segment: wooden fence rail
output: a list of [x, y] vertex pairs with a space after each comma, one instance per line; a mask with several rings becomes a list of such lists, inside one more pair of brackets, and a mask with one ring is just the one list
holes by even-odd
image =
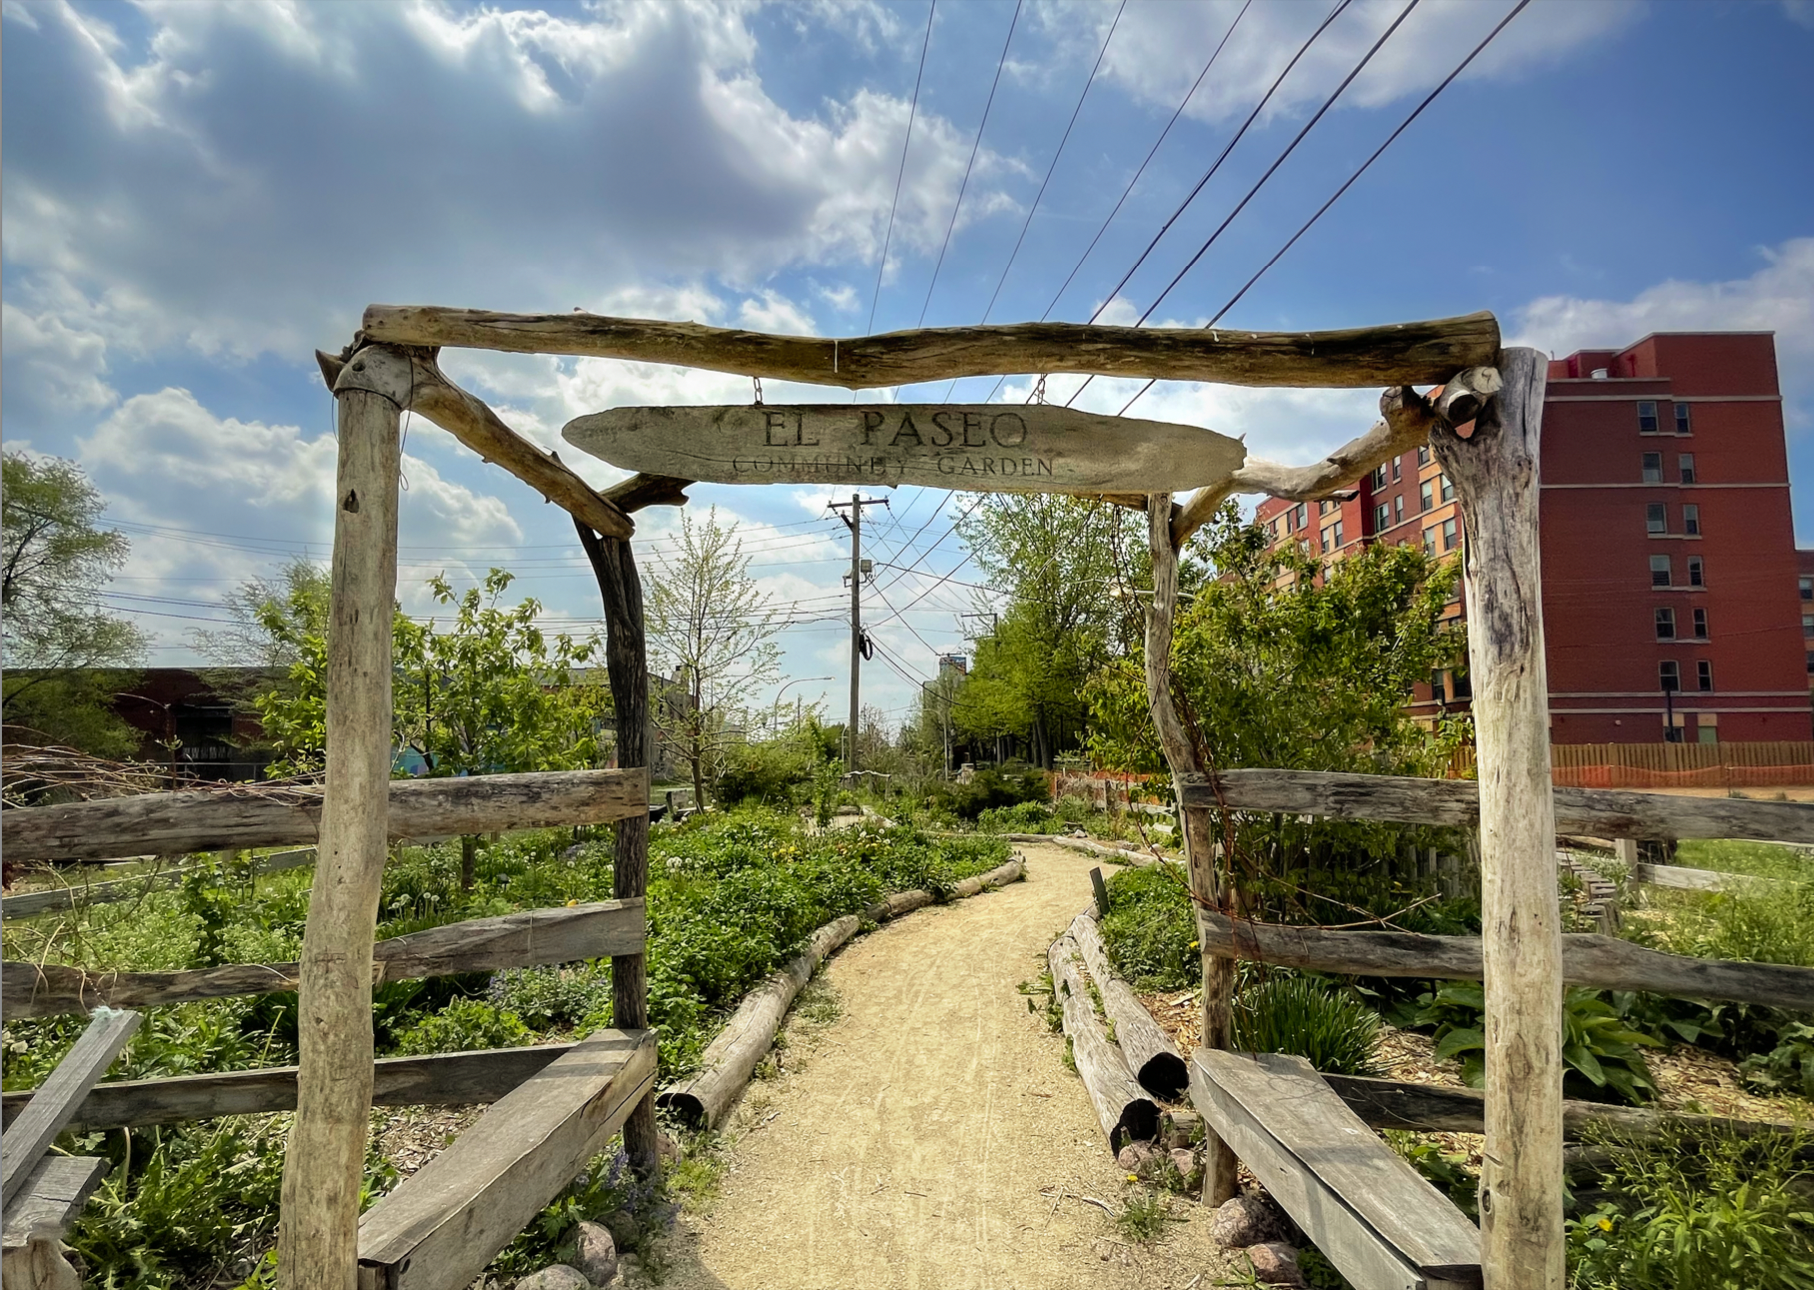
[[[190, 865], [152, 871], [130, 878], [101, 883], [66, 886], [8, 896], [0, 904], [0, 917], [11, 920], [77, 907], [134, 900], [154, 890], [180, 884], [188, 876], [206, 866]], [[308, 847], [263, 856], [254, 862], [253, 873], [262, 875], [315, 864], [316, 848]]]
[[[7, 858], [14, 863], [96, 859], [147, 853], [166, 854], [317, 843], [323, 803], [323, 788], [245, 786], [216, 790], [159, 793], [5, 811], [3, 823]], [[401, 839], [598, 823], [633, 817], [648, 810], [649, 777], [645, 768], [392, 781], [389, 787], [388, 837]]]
[[[645, 940], [645, 900], [635, 898], [464, 921], [380, 941], [374, 947], [374, 985], [389, 981], [564, 962], [640, 952]], [[97, 1006], [138, 1007], [298, 989], [299, 964], [242, 964], [169, 972], [103, 972], [72, 966], [8, 962], [0, 965], [0, 1002], [9, 1017], [36, 1017], [86, 1011]]]

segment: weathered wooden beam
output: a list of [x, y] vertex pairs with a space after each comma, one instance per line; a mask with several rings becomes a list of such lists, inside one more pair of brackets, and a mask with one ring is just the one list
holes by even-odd
[[[574, 961], [640, 951], [645, 941], [645, 901], [638, 898], [516, 913], [450, 924], [376, 942], [372, 949], [372, 986], [398, 980]], [[300, 963], [244, 964], [166, 972], [101, 972], [61, 965], [8, 962], [0, 966], [0, 1001], [10, 1016], [33, 1017], [85, 1011], [98, 1006], [145, 1007], [216, 998], [297, 990], [301, 971]]]
[[1632, 867], [1630, 876], [1638, 882], [1677, 889], [1715, 892], [1748, 890], [1761, 893], [1772, 889], [1788, 894], [1795, 884], [1793, 880], [1772, 879], [1746, 874], [1704, 870], [1667, 865], [1640, 863]]
[[627, 514], [655, 505], [684, 505], [688, 499], [684, 491], [696, 481], [672, 477], [639, 473], [605, 490], [601, 496]]
[[957, 377], [1065, 372], [1258, 386], [1356, 387], [1447, 382], [1459, 370], [1492, 362], [1501, 342], [1497, 321], [1485, 312], [1454, 318], [1334, 331], [1289, 333], [1040, 323], [916, 330], [853, 338], [787, 336], [674, 322], [575, 313], [529, 315], [434, 307], [371, 305], [365, 312], [361, 330], [367, 339], [411, 346], [457, 346], [525, 353], [569, 354], [661, 363], [853, 389], [903, 385]]
[[[297, 1067], [288, 1066], [211, 1074], [100, 1083], [91, 1088], [66, 1127], [79, 1132], [203, 1120], [218, 1117], [295, 1110]], [[574, 1046], [565, 1043], [378, 1060], [374, 1066], [373, 1105], [398, 1106], [487, 1104], [495, 1101]], [[35, 1097], [34, 1090], [5, 1092], [2, 1113], [7, 1127]]]
[[[487, 404], [449, 380], [440, 370], [433, 351], [410, 347], [411, 377], [407, 407], [444, 429], [486, 461], [500, 465], [548, 499], [593, 528], [609, 536], [628, 537], [634, 530], [633, 523], [619, 506], [596, 491], [575, 472], [510, 428]], [[316, 359], [329, 386], [333, 389], [347, 360], [317, 350]]]
[[1239, 1054], [1199, 1048], [1191, 1060], [1191, 1101], [1206, 1122], [1235, 1145], [1236, 1151], [1267, 1190], [1343, 1275], [1363, 1290], [1455, 1290], [1482, 1285], [1480, 1234], [1462, 1213], [1364, 1125], [1303, 1058], [1281, 1054]]
[[[76, 1156], [47, 1156], [38, 1161], [19, 1193], [5, 1209], [4, 1230], [0, 1243], [8, 1252], [25, 1246], [33, 1234], [54, 1231], [60, 1235], [81, 1211], [87, 1200], [108, 1172], [111, 1163], [104, 1158]], [[11, 1267], [7, 1271], [7, 1287], [11, 1290]]]
[[[1224, 770], [1218, 777], [1221, 803], [1242, 810], [1382, 820], [1456, 827], [1478, 827], [1480, 783], [1474, 781], [1265, 769]], [[1611, 790], [1555, 788], [1555, 826], [1565, 834], [1647, 839], [1725, 838], [1814, 843], [1814, 804], [1758, 801]], [[1206, 782], [1182, 787], [1182, 803], [1213, 808], [1219, 804], [1216, 790]]]
[[[201, 866], [189, 865], [154, 872], [127, 879], [89, 885], [62, 887], [7, 896], [0, 904], [0, 917], [7, 919], [25, 918], [56, 910], [133, 900], [154, 890], [179, 884]], [[314, 864], [316, 850], [310, 847], [264, 856], [254, 863], [253, 872], [261, 875]]]
[[1182, 1098], [1188, 1089], [1188, 1071], [1184, 1059], [1163, 1029], [1159, 1026], [1125, 980], [1113, 972], [1092, 911], [1087, 910], [1075, 916], [1068, 931], [1078, 945], [1085, 966], [1102, 999], [1103, 1008], [1114, 1028], [1115, 1039], [1135, 1080], [1161, 1100], [1172, 1103]]
[[1081, 951], [1067, 931], [1051, 944], [1047, 953], [1054, 996], [1060, 1006], [1064, 1033], [1069, 1042], [1074, 1066], [1085, 1087], [1112, 1155], [1133, 1141], [1151, 1141], [1158, 1135], [1159, 1109], [1131, 1073], [1118, 1047], [1109, 1041], [1103, 1026], [1099, 1023], [1078, 966]]
[[0, 1163], [0, 1203], [9, 1207], [59, 1133], [68, 1125], [88, 1092], [110, 1066], [143, 1021], [138, 1013], [110, 1011], [99, 1012], [35, 1095], [34, 1100], [7, 1132], [3, 1159]]
[[[1350, 975], [1483, 980], [1482, 938], [1389, 931], [1341, 931], [1252, 922], [1200, 910], [1198, 917], [1200, 939], [1221, 953], [1270, 964]], [[1805, 1012], [1814, 998], [1814, 968], [1778, 964], [1697, 958], [1666, 953], [1602, 934], [1566, 934], [1561, 937], [1561, 979], [1570, 985], [1617, 990], [1646, 991], [1675, 997], [1732, 1000]]]
[[358, 1223], [358, 1290], [457, 1290], [470, 1284], [500, 1250], [590, 1162], [654, 1085], [657, 1061], [656, 1038], [652, 1031], [606, 1030], [589, 1037], [533, 1075], [489, 1109], [440, 1154], [372, 1207]]
[[369, 1125], [373, 1048], [371, 996], [373, 934], [386, 856], [391, 750], [393, 610], [396, 590], [400, 420], [414, 381], [409, 354], [380, 344], [355, 353], [337, 379], [338, 454], [325, 707], [327, 761], [319, 849], [299, 967], [299, 1104], [287, 1144], [282, 1182], [278, 1274], [280, 1290], [348, 1290], [355, 1264], [360, 1191]]
[[[16, 862], [103, 858], [134, 848], [168, 854], [317, 842], [321, 833], [323, 788], [236, 786], [227, 790], [158, 793], [7, 811], [4, 825], [8, 858]], [[387, 781], [388, 810], [378, 810], [389, 840], [595, 823], [647, 815], [648, 770], [635, 768]]]
[[1204, 428], [1105, 415], [1052, 405], [842, 404], [622, 407], [576, 418], [563, 427], [563, 438], [591, 455], [623, 468], [730, 484], [901, 484], [998, 492], [1065, 493], [1086, 496], [1214, 485], [1230, 477], [1246, 457], [1242, 442]]

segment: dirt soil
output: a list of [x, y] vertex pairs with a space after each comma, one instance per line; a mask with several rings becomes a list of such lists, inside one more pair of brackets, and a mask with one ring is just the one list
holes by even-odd
[[1034, 1290], [1209, 1287], [1234, 1274], [1208, 1237], [1210, 1212], [1181, 1197], [1171, 1201], [1175, 1218], [1155, 1244], [1131, 1244], [1094, 1200], [1117, 1211], [1138, 1191], [1114, 1165], [1080, 1080], [1063, 1066], [1063, 1044], [1016, 986], [1039, 978], [1049, 942], [1090, 899], [1089, 870], [1100, 861], [1048, 844], [1023, 844], [1029, 877], [1000, 891], [919, 912], [857, 940], [832, 960], [823, 974], [842, 1012], [826, 1026], [790, 1019], [778, 1075], [752, 1084], [727, 1133], [729, 1164], [719, 1193], [701, 1212], [684, 1214], [668, 1246], [665, 1285], [686, 1290], [843, 1290], [918, 1287]]

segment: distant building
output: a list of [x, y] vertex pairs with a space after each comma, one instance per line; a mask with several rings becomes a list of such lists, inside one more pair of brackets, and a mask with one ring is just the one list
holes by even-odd
[[258, 668], [216, 668], [200, 672], [181, 668], [152, 668], [144, 670], [129, 690], [113, 696], [114, 713], [141, 733], [138, 759], [172, 766], [182, 774], [206, 780], [259, 780], [272, 757], [257, 713], [242, 699], [272, 675]]
[[[1657, 333], [1619, 351], [1584, 351], [1550, 363], [1542, 434], [1541, 553], [1552, 741], [1567, 744], [1806, 740], [1814, 735], [1808, 686], [1814, 674], [1814, 552], [1795, 551], [1781, 398], [1771, 333]], [[1435, 557], [1460, 556], [1464, 537], [1452, 487], [1426, 447], [1394, 460], [1324, 503], [1263, 502], [1256, 513], [1275, 543], [1296, 542], [1307, 552], [1337, 559], [1369, 541], [1419, 543]], [[1410, 709], [1421, 720], [1467, 707], [1467, 678], [1445, 673], [1418, 687]]]

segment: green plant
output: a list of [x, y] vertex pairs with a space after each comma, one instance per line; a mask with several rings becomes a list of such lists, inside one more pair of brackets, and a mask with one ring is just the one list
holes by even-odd
[[670, 1196], [666, 1172], [658, 1169], [654, 1177], [642, 1178], [631, 1167], [618, 1139], [613, 1151], [594, 1157], [584, 1173], [542, 1211], [520, 1235], [495, 1258], [487, 1271], [502, 1278], [518, 1276], [551, 1263], [569, 1261], [575, 1253], [578, 1224], [582, 1221], [603, 1222], [611, 1231], [621, 1251], [647, 1255], [656, 1237], [671, 1227], [679, 1209]]
[[596, 963], [503, 970], [494, 974], [486, 991], [486, 999], [503, 1012], [514, 1014], [533, 1030], [546, 1030], [555, 1026], [572, 1027], [592, 1017], [604, 1025], [610, 1018], [612, 991], [609, 961], [605, 959]]
[[1814, 1285], [1814, 1205], [1807, 1198], [1814, 1174], [1799, 1158], [1809, 1145], [1805, 1131], [1759, 1138], [1711, 1137], [1672, 1128], [1659, 1140], [1638, 1144], [1618, 1143], [1601, 1181], [1614, 1198], [1569, 1223], [1570, 1286], [1578, 1290], [1811, 1290]]
[[1128, 1198], [1114, 1218], [1116, 1228], [1130, 1243], [1141, 1244], [1150, 1243], [1162, 1235], [1167, 1222], [1187, 1221], [1172, 1214], [1170, 1200], [1165, 1190], [1158, 1188], [1139, 1188]]
[[423, 1017], [398, 1035], [396, 1050], [399, 1055], [424, 1055], [527, 1045], [535, 1038], [516, 1013], [501, 1010], [489, 1001], [473, 998], [455, 998], [440, 1011]]
[[[1564, 1092], [1570, 1097], [1640, 1104], [1656, 1095], [1656, 1087], [1640, 1047], [1660, 1047], [1658, 1040], [1628, 1028], [1614, 1007], [1596, 991], [1572, 988], [1564, 996], [1563, 1023]], [[1460, 1058], [1464, 1081], [1475, 1088], [1485, 1086], [1484, 988], [1476, 983], [1448, 983], [1420, 1000], [1422, 1005], [1414, 1019], [1418, 1026], [1434, 1027], [1437, 1058]]]
[[1417, 1133], [1390, 1129], [1382, 1131], [1388, 1145], [1470, 1217], [1478, 1220], [1478, 1177], [1467, 1164], [1465, 1155], [1457, 1152], [1446, 1152], [1436, 1143]]
[[1740, 1066], [1741, 1078], [1751, 1087], [1764, 1093], [1790, 1093], [1814, 1099], [1814, 1025], [1790, 1022], [1779, 1034], [1779, 1043], [1772, 1051], [1747, 1058]]
[[1100, 926], [1105, 945], [1117, 970], [1140, 990], [1175, 990], [1197, 985], [1201, 978], [1201, 960], [1196, 946], [1197, 936], [1188, 890], [1180, 877], [1163, 866], [1130, 867], [1107, 876], [1110, 909]]
[[1374, 1052], [1381, 1022], [1377, 1014], [1360, 1001], [1319, 977], [1275, 975], [1239, 990], [1232, 1008], [1233, 1045], [1242, 1051], [1297, 1054], [1308, 1059], [1319, 1070], [1352, 1075], [1371, 1075], [1379, 1072]]

